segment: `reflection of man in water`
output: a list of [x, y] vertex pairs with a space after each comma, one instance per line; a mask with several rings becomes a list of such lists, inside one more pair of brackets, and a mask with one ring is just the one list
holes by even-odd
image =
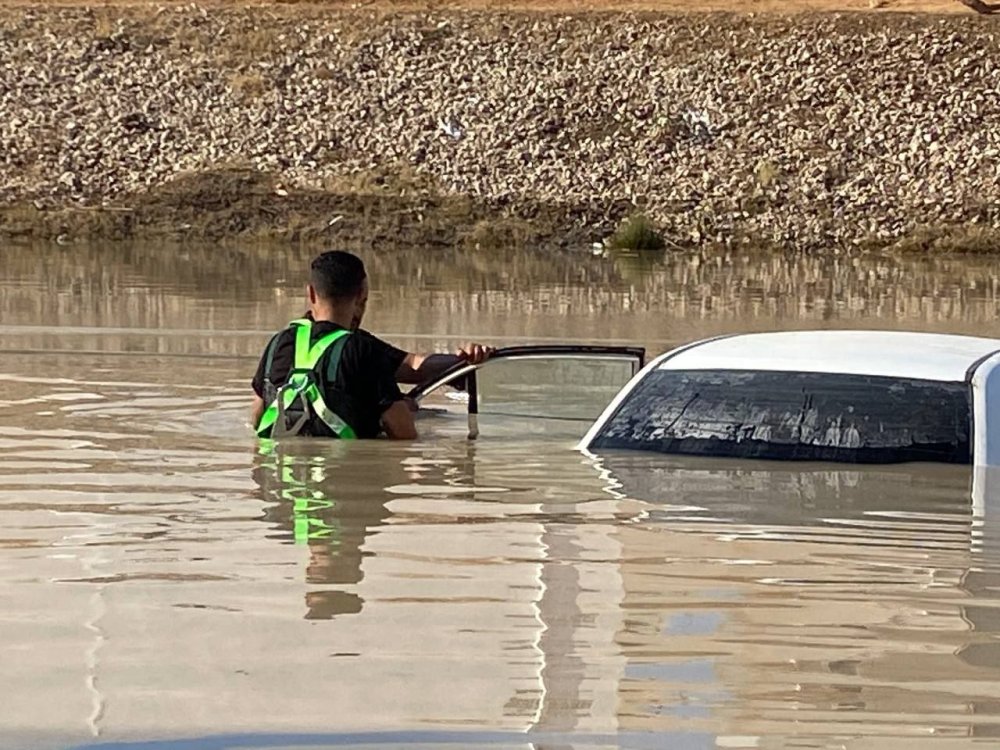
[[[264, 519], [278, 530], [281, 538], [308, 547], [309, 553], [305, 579], [307, 583], [323, 587], [306, 592], [306, 619], [329, 619], [337, 615], [356, 614], [362, 610], [363, 600], [349, 589], [362, 581], [362, 548], [370, 531], [383, 524], [390, 514], [385, 505], [386, 496], [383, 482], [372, 483], [366, 473], [371, 469], [347, 460], [338, 461], [329, 444], [301, 441], [290, 447], [272, 443], [264, 443], [254, 461], [252, 476], [266, 505]], [[379, 469], [392, 473], [392, 461], [387, 461]]]
[[272, 338], [262, 357], [253, 380], [254, 397], [251, 421], [261, 438], [289, 429], [289, 415], [294, 417], [293, 433], [329, 437], [352, 438], [373, 438], [384, 432], [389, 438], [410, 439], [417, 437], [413, 416], [396, 382], [422, 382], [463, 359], [476, 365], [486, 359], [492, 351], [477, 344], [469, 344], [454, 355], [405, 353], [359, 328], [367, 306], [369, 288], [363, 261], [348, 252], [333, 251], [320, 254], [312, 263], [307, 292], [309, 313]]

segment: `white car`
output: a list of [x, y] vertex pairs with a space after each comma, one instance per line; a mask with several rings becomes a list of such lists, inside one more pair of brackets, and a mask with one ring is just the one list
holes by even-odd
[[991, 465], [1000, 465], [1000, 339], [924, 333], [873, 331], [805, 331], [733, 335], [698, 342], [669, 351], [653, 360], [622, 389], [582, 439], [580, 447], [591, 452], [619, 449], [655, 451], [672, 454], [866, 463], [921, 461]]

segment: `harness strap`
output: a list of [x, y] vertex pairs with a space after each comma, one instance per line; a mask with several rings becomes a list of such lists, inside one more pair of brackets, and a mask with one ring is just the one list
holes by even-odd
[[277, 332], [271, 339], [266, 350], [266, 357], [264, 373], [265, 373], [265, 379], [269, 377], [271, 372], [274, 358], [281, 332]]
[[[287, 434], [297, 434], [310, 419], [310, 409], [340, 439], [355, 439], [357, 433], [327, 405], [318, 386], [315, 369], [325, 353], [330, 349], [330, 361], [326, 370], [331, 377], [335, 377], [343, 349], [350, 331], [343, 329], [326, 334], [313, 344], [311, 340], [312, 320], [300, 319], [290, 322], [295, 334], [294, 363], [286, 383], [279, 389], [275, 398], [265, 410], [257, 427], [257, 436], [267, 438]], [[299, 400], [301, 415], [291, 427], [287, 425], [286, 412]], [[268, 360], [268, 377], [271, 364]], [[273, 350], [268, 356], [273, 359]]]
[[295, 328], [295, 349], [293, 370], [312, 371], [329, 346], [338, 340], [348, 335], [350, 331], [342, 329], [327, 334], [319, 339], [315, 344], [311, 344], [311, 334], [312, 322], [307, 320], [296, 320], [291, 323]]
[[274, 399], [277, 389], [271, 379], [271, 375], [275, 353], [278, 347], [278, 343], [282, 332], [279, 332], [273, 335], [266, 349], [262, 395], [266, 403]]

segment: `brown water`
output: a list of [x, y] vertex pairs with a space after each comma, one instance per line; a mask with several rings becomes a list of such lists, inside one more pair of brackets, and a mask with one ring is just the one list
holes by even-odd
[[[914, 465], [874, 468], [684, 460], [642, 455], [588, 458], [572, 450], [572, 435], [428, 439], [412, 444], [292, 441], [275, 451], [260, 450], [243, 424], [251, 371], [268, 333], [301, 311], [299, 277], [307, 255], [141, 248], [0, 251], [0, 748], [264, 748], [441, 746], [523, 748], [959, 748], [1000, 744], [1000, 555], [991, 521], [973, 514], [968, 469]], [[675, 342], [727, 331], [814, 327], [886, 327], [999, 335], [997, 285], [991, 260], [756, 258], [554, 258], [525, 253], [498, 258], [434, 251], [424, 257], [372, 254], [371, 328], [405, 347], [431, 349], [473, 337], [495, 342], [577, 341], [639, 343], [656, 352]]]

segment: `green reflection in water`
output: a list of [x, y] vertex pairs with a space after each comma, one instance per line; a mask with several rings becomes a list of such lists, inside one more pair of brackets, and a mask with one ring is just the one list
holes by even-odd
[[[340, 441], [299, 439], [287, 441], [261, 440], [255, 453], [251, 474], [266, 508], [262, 519], [277, 530], [279, 539], [307, 549], [309, 555], [305, 570], [305, 581], [312, 587], [305, 594], [305, 619], [318, 620], [362, 612], [365, 600], [351, 589], [364, 579], [362, 547], [371, 531], [385, 522], [389, 515], [382, 485], [371, 482], [365, 460], [350, 460], [350, 447]], [[396, 462], [391, 459], [382, 464], [385, 476], [393, 477]]]

